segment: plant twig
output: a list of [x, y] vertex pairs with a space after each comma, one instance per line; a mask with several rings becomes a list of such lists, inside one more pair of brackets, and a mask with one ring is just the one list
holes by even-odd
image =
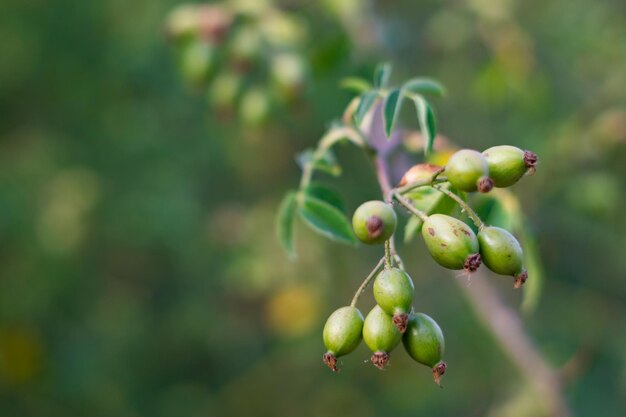
[[384, 245], [385, 249], [385, 258], [384, 256], [385, 262], [385, 268], [387, 269], [391, 269], [392, 265], [392, 260], [390, 244], [390, 243], [392, 239], [391, 237], [390, 239], [386, 240]]
[[364, 280], [357, 290], [350, 304], [351, 307], [355, 307], [359, 297], [372, 280], [383, 265], [386, 258], [382, 257], [374, 268]]
[[396, 200], [407, 210], [412, 214], [418, 217], [423, 221], [426, 221], [428, 217], [425, 213], [413, 206], [411, 202], [401, 195], [395, 191], [390, 192], [391, 198]]
[[526, 332], [518, 314], [503, 303], [499, 295], [488, 282], [483, 272], [477, 271], [472, 276], [471, 285], [466, 285], [462, 280], [456, 280], [479, 318], [495, 337], [505, 353], [523, 376], [536, 389], [538, 401], [544, 401], [551, 417], [571, 417], [572, 415], [563, 396], [562, 385], [557, 372], [548, 364]]
[[456, 194], [446, 188], [437, 185], [433, 185], [433, 188], [437, 190], [456, 201], [461, 207], [463, 211], [465, 211], [472, 220], [478, 229], [481, 230], [484, 228], [484, 223], [473, 209], [461, 198]]

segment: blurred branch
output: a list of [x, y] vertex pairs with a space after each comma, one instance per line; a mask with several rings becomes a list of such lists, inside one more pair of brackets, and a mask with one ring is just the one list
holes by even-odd
[[568, 417], [572, 416], [564, 398], [559, 374], [550, 366], [540, 353], [527, 333], [519, 316], [514, 310], [504, 304], [497, 292], [487, 281], [485, 275], [480, 270], [472, 275], [471, 286], [459, 280], [455, 280], [470, 302], [478, 317], [497, 340], [505, 353], [522, 374], [541, 396], [537, 400], [543, 400], [551, 415], [555, 417]]

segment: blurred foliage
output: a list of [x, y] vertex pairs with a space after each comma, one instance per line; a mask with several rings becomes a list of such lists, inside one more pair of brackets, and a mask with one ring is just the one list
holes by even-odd
[[[299, 172], [293, 154], [312, 145], [349, 103], [351, 95], [337, 86], [345, 76], [368, 76], [381, 58], [394, 62], [393, 82], [418, 73], [434, 77], [447, 86], [447, 98], [436, 102], [441, 132], [459, 145], [481, 149], [504, 142], [537, 151], [541, 160], [536, 177], [515, 187], [544, 265], [545, 288], [534, 313], [524, 319], [539, 348], [555, 366], [568, 368], [567, 398], [577, 415], [619, 415], [626, 406], [626, 335], [621, 318], [626, 315], [626, 221], [623, 216], [626, 200], [626, 16], [622, 0], [536, 2], [481, 0], [458, 2], [284, 0], [267, 4], [302, 23], [308, 37], [294, 49], [308, 68], [302, 95], [295, 103], [270, 107], [263, 128], [247, 129], [235, 119], [227, 120], [206, 103], [205, 94], [190, 94], [182, 88], [172, 48], [163, 34], [164, 20], [180, 4], [173, 1], [99, 2], [3, 0], [0, 4], [0, 321], [0, 415], [5, 416], [226, 416], [441, 415], [536, 416], [530, 394], [491, 336], [474, 317], [455, 284], [414, 244], [399, 247], [416, 284], [418, 307], [430, 312], [445, 331], [449, 369], [444, 390], [436, 388], [428, 375], [401, 352], [394, 356], [388, 371], [381, 373], [357, 359], [370, 356], [361, 346], [334, 376], [321, 364], [321, 329], [326, 315], [343, 303], [380, 256], [376, 248], [352, 248], [325, 241], [302, 227], [297, 227], [298, 262], [288, 262], [274, 237], [274, 217], [284, 190], [295, 187]], [[344, 174], [328, 182], [347, 193], [348, 213], [366, 199], [377, 197], [374, 177], [363, 158], [337, 148]], [[493, 283], [513, 306], [521, 303], [521, 294], [510, 291], [510, 282], [493, 277]], [[247, 91], [262, 91], [249, 99], [253, 108], [269, 84], [264, 82]], [[209, 47], [199, 46], [190, 61], [210, 57]], [[209, 91], [231, 88], [223, 79]], [[414, 120], [413, 111], [399, 115], [401, 120]]]

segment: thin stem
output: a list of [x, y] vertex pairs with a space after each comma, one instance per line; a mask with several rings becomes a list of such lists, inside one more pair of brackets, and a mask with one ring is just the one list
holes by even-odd
[[407, 199], [401, 195], [396, 191], [392, 191], [390, 194], [392, 198], [396, 199], [402, 206], [415, 216], [419, 217], [422, 221], [426, 221], [428, 217], [425, 213], [418, 209], [414, 207], [412, 203]]
[[368, 146], [366, 141], [358, 131], [351, 127], [343, 127], [339, 128], [334, 128], [327, 132], [320, 140], [317, 147], [312, 156], [311, 160], [303, 166], [303, 172], [300, 183], [300, 190], [310, 184], [314, 170], [315, 162], [323, 158], [326, 152], [340, 140], [344, 139], [348, 139], [356, 145], [364, 149]]
[[392, 238], [391, 238], [387, 240], [386, 240], [384, 245], [385, 251], [385, 258], [384, 256], [385, 262], [385, 268], [387, 269], [391, 269], [392, 265], [391, 252], [391, 245], [390, 243]]
[[478, 229], [481, 230], [484, 228], [484, 223], [472, 208], [461, 198], [456, 194], [446, 188], [438, 186], [434, 186], [432, 187], [441, 192], [456, 201], [472, 220]]
[[350, 304], [351, 307], [355, 307], [359, 297], [372, 280], [383, 265], [385, 258], [381, 258], [375, 267], [365, 279], [359, 287], [356, 292]]
[[[375, 167], [377, 179], [384, 198], [390, 205], [392, 201], [391, 194], [392, 191], [391, 182], [388, 175], [388, 168], [384, 158], [375, 154], [372, 154], [372, 161]], [[390, 246], [386, 247], [386, 257], [389, 251], [389, 257], [394, 260], [400, 269], [404, 270], [404, 265], [396, 249], [395, 242], [395, 233], [385, 244]], [[387, 264], [391, 264], [391, 260], [389, 260]]]

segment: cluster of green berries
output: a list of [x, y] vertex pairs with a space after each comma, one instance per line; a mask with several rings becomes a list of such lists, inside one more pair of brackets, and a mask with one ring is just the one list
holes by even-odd
[[[446, 364], [443, 360], [444, 348], [444, 336], [438, 324], [427, 315], [413, 311], [414, 285], [409, 275], [402, 269], [391, 264], [389, 257], [383, 270], [377, 274], [373, 286], [373, 295], [377, 305], [364, 317], [354, 304], [335, 310], [327, 320], [323, 333], [326, 350], [322, 361], [333, 370], [337, 372], [337, 358], [352, 352], [363, 339], [372, 352], [371, 362], [382, 370], [388, 362], [390, 353], [402, 340], [406, 351], [416, 361], [431, 368], [436, 383], [446, 370]], [[517, 239], [505, 229], [479, 224], [477, 233], [463, 221], [448, 215], [437, 213], [428, 215], [423, 214], [422, 234], [426, 247], [435, 261], [445, 268], [464, 271], [469, 274], [477, 270], [483, 263], [495, 273], [514, 277], [516, 289], [527, 280], [527, 273], [523, 265], [523, 252]], [[447, 181], [454, 190], [465, 192], [488, 192], [494, 187], [507, 187], [517, 182], [522, 176], [535, 169], [537, 158], [534, 153], [511, 146], [495, 146], [482, 153], [471, 150], [461, 150], [452, 155], [445, 167], [436, 171], [446, 178], [437, 179], [438, 183]], [[352, 224], [356, 237], [364, 243], [374, 245], [392, 239], [398, 222], [396, 214], [391, 203], [380, 201], [368, 201], [357, 208], [353, 215]], [[436, 175], [431, 182], [422, 186], [434, 186]]]

